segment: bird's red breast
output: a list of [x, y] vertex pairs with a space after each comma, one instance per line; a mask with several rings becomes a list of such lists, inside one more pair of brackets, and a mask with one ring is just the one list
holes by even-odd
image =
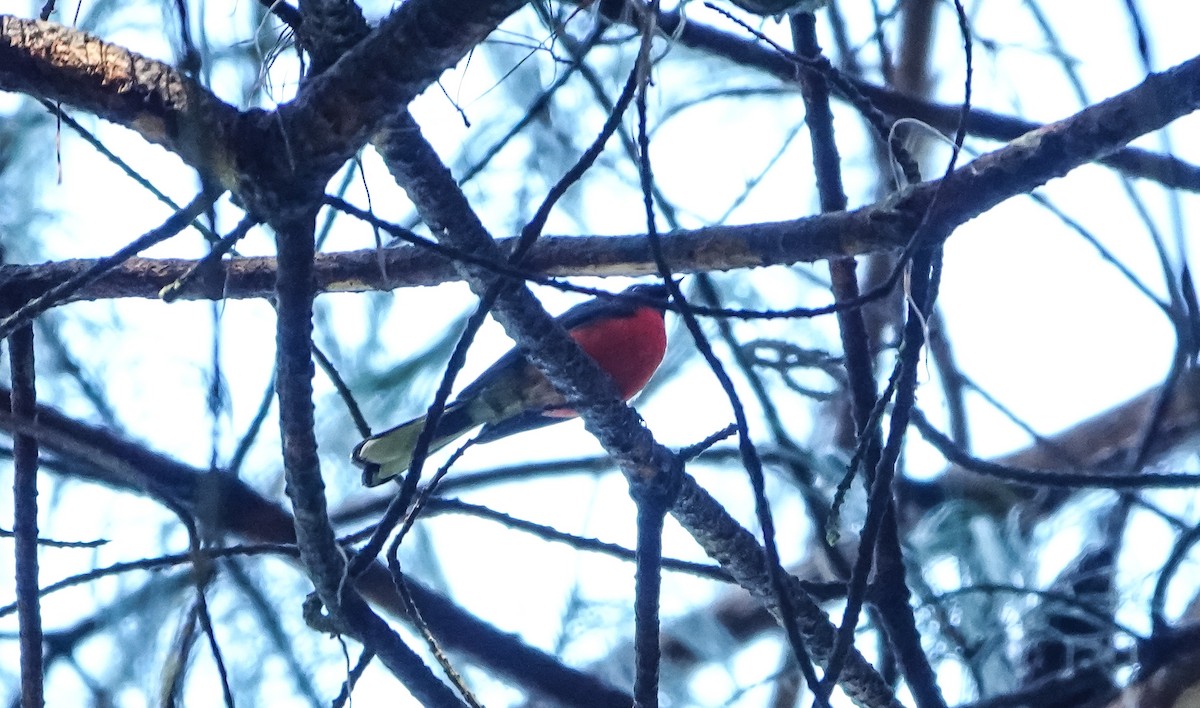
[[[579, 345], [614, 381], [622, 398], [627, 400], [637, 393], [647, 384], [664, 357], [667, 339], [662, 311], [645, 305], [622, 317], [605, 316], [571, 329], [569, 333]], [[548, 416], [568, 418], [577, 415], [572, 409], [553, 409], [545, 412]]]

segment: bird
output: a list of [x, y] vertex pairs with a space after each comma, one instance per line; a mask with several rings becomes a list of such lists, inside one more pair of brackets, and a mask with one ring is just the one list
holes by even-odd
[[[593, 298], [568, 310], [556, 319], [587, 355], [611, 376], [623, 400], [628, 400], [645, 387], [663, 359], [666, 348], [665, 312], [669, 296], [667, 285], [658, 282], [637, 284], [614, 296]], [[578, 416], [544, 376], [516, 347], [502, 356], [445, 407], [427, 452], [440, 450], [479, 426], [483, 426], [473, 443], [486, 443]], [[412, 465], [417, 439], [427, 423], [424, 415], [364, 439], [352, 451], [351, 462], [362, 469], [363, 485], [375, 487], [405, 472]]]

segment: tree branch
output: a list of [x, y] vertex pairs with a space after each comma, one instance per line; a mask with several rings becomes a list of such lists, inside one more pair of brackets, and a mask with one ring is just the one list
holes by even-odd
[[[252, 117], [253, 126], [241, 137], [241, 191], [253, 205], [266, 198], [268, 207], [278, 196], [298, 196], [272, 194], [268, 186], [289, 183], [320, 187], [369, 140], [382, 121], [430, 86], [446, 70], [456, 65], [506, 18], [525, 4], [524, 0], [408, 0], [319, 75], [308, 81], [294, 100], [281, 106], [273, 113]], [[268, 190], [259, 189], [264, 180]]]
[[[1167, 71], [1150, 76], [1138, 86], [1064, 120], [1036, 130], [956, 170], [946, 181], [931, 220], [942, 239], [952, 228], [978, 216], [1006, 200], [1025, 193], [1080, 166], [1110, 154], [1124, 144], [1200, 108], [1200, 58], [1194, 58]], [[682, 230], [661, 237], [669, 261], [677, 272], [694, 272], [806, 262], [899, 249], [906, 243], [912, 227], [932, 199], [938, 182], [927, 182], [863, 208], [779, 222]], [[403, 245], [384, 251], [387, 277], [381, 276], [375, 250], [366, 250], [318, 255], [314, 264], [318, 292], [352, 292], [436, 284], [460, 278], [447, 258]], [[654, 272], [653, 258], [642, 234], [625, 236], [542, 237], [529, 254], [525, 265], [530, 271], [552, 275], [640, 275]], [[193, 265], [194, 261], [162, 259], [133, 259], [75, 296], [79, 299], [154, 296]], [[182, 294], [183, 298], [264, 297], [272, 293], [275, 263], [272, 258], [240, 258], [223, 261], [224, 281], [215, 278], [204, 287]], [[89, 260], [71, 260], [35, 266], [0, 265], [5, 284], [27, 300], [91, 264]]]
[[[675, 457], [653, 438], [634, 411], [618, 399], [612, 381], [588, 358], [524, 287], [502, 287], [493, 308], [494, 316], [583, 419], [587, 430], [595, 436], [633, 485], [674, 478], [681, 487], [668, 510], [716, 561], [763, 603], [777, 612], [780, 602], [772, 588], [765, 550], [694, 479], [680, 471], [670, 475], [664, 473]], [[407, 113], [397, 114], [380, 141], [387, 164], [432, 229], [455, 247], [499, 260], [503, 256], [449, 173]], [[794, 612], [795, 623], [813, 645], [813, 654], [827, 659], [831, 649], [833, 629], [824, 613], [791, 576], [787, 576], [787, 600]], [[898, 705], [889, 687], [860, 654], [851, 652], [843, 677], [842, 689], [866, 706]], [[485, 293], [504, 284], [491, 273], [476, 266], [458, 264], [476, 292]]]
[[[25, 423], [10, 414], [10, 391], [0, 387], [0, 428], [10, 434], [28, 433], [37, 439], [43, 450], [57, 455], [59, 467], [66, 466], [76, 476], [135, 494], [165, 500], [194, 514], [207, 528], [253, 542], [291, 544], [296, 538], [291, 515], [280, 505], [263, 496], [241, 480], [223, 472], [194, 468], [101, 428], [79, 422], [44, 404], [36, 407], [36, 424]], [[409, 578], [409, 589], [424, 621], [435, 631], [446, 648], [466, 653], [475, 662], [511, 679], [514, 683], [566, 705], [628, 707], [632, 698], [590, 675], [571, 668], [472, 615], [420, 583]], [[386, 568], [376, 562], [357, 580], [356, 587], [373, 603], [395, 617], [410, 620], [409, 611], [396, 592]]]
[[[13, 497], [14, 575], [17, 598], [21, 705], [42, 706], [44, 701], [43, 629], [38, 589], [39, 584], [38, 537], [38, 479], [39, 451], [36, 437], [22, 434], [13, 436]], [[36, 420], [36, 399], [33, 328], [30, 323], [17, 329], [9, 339], [10, 374], [13, 387], [8, 408], [14, 418], [30, 422]]]
[[[718, 56], [742, 66], [756, 68], [792, 84], [797, 78], [795, 66], [791, 60], [771, 48], [742, 37], [722, 31], [691, 19], [685, 22], [679, 12], [661, 13], [659, 23], [665, 34], [677, 39], [682, 45], [713, 56]], [[1169, 156], [1137, 148], [1124, 148], [1111, 154], [1100, 157], [1098, 161], [1131, 177], [1139, 177], [1160, 182], [1164, 187], [1200, 192], [1200, 167]], [[897, 117], [916, 118], [946, 133], [952, 132], [960, 121], [961, 106], [932, 103], [900, 92], [847, 76], [849, 83], [876, 107]], [[965, 125], [969, 134], [994, 140], [1009, 141], [1041, 127], [1039, 123], [972, 107]]]
[[174, 152], [207, 177], [230, 189], [236, 186], [246, 205], [257, 215], [274, 212], [279, 200], [304, 199], [363, 146], [382, 118], [406, 104], [477, 46], [501, 21], [524, 5], [525, 1], [413, 0], [404, 3], [325, 71], [306, 83], [296, 98], [273, 112], [255, 110], [239, 113], [175, 69], [80, 31], [52, 23], [0, 15], [0, 90], [20, 92], [77, 106], [131, 129]]
[[0, 15], [0, 90], [17, 92], [77, 107], [137, 132], [148, 141], [158, 144], [179, 155], [187, 163], [227, 188], [234, 186], [234, 154], [229, 140], [239, 113], [178, 70], [81, 31], [54, 23]]

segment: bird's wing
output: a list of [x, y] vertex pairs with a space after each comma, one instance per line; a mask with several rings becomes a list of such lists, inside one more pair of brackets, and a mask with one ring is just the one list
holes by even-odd
[[514, 434], [544, 427], [548, 425], [566, 420], [563, 416], [549, 416], [539, 411], [529, 411], [498, 422], [485, 425], [474, 439], [477, 444], [489, 442]]

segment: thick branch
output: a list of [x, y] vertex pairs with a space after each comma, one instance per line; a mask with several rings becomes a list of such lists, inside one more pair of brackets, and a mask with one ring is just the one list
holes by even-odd
[[[403, 107], [467, 55], [506, 18], [525, 4], [524, 0], [409, 0], [381, 22], [373, 32], [356, 44], [324, 72], [307, 82], [298, 97], [258, 122], [249, 137], [265, 139], [280, 150], [263, 150], [261, 145], [247, 145], [246, 158], [258, 157], [244, 176], [243, 191], [257, 195], [255, 182], [265, 176], [273, 183], [294, 179], [323, 186], [326, 180], [366, 143], [384, 118]], [[287, 160], [278, 159], [286, 150]]]
[[1164, 72], [1149, 75], [1138, 86], [1092, 106], [1064, 120], [1050, 124], [1024, 135], [998, 150], [984, 155], [949, 174], [939, 192], [936, 183], [926, 183], [893, 201], [894, 207], [906, 213], [922, 213], [936, 193], [937, 199], [933, 211], [926, 216], [932, 232], [945, 238], [953, 229], [1013, 196], [1026, 193], [1080, 166], [1111, 154], [1133, 139], [1160, 129], [1171, 122], [1200, 108], [1200, 57], [1195, 57]]
[[[886, 218], [880, 214], [863, 211], [774, 223], [739, 226], [720, 226], [677, 232], [662, 237], [667, 256], [678, 272], [702, 272], [818, 260], [840, 254], [842, 238], [856, 246], [882, 238], [896, 239], [882, 248], [894, 249], [902, 243], [897, 230], [881, 225], [873, 229], [870, 222]], [[372, 249], [316, 255], [314, 284], [318, 292], [357, 292], [432, 285], [461, 279], [451, 260], [426, 249], [405, 245], [383, 250], [387, 276], [381, 275], [377, 253]], [[647, 243], [642, 235], [574, 237], [541, 237], [526, 259], [523, 267], [529, 272], [555, 276], [586, 275], [645, 275], [655, 271]], [[193, 260], [133, 258], [72, 297], [75, 301], [124, 297], [157, 298], [161, 288], [174, 282], [197, 263]], [[276, 265], [274, 257], [229, 258], [206, 280], [184, 290], [179, 299], [262, 298], [272, 294]], [[74, 259], [40, 265], [0, 265], [0, 278], [25, 301], [94, 264], [92, 259]], [[509, 243], [502, 239], [500, 246], [506, 249]]]
[[[230, 138], [239, 113], [172, 68], [74, 29], [51, 23], [0, 15], [0, 90], [20, 92], [73, 105], [130, 128], [181, 156], [186, 163], [232, 187], [236, 151]], [[329, 174], [362, 145], [384, 114], [414, 97], [522, 4], [510, 1], [492, 4], [459, 0], [455, 2], [409, 2], [307, 88], [303, 95], [261, 124], [288, 127], [287, 160], [275, 160], [279, 153], [255, 143], [253, 152], [270, 156], [269, 162], [303, 173]], [[766, 48], [695, 23], [687, 23], [679, 36], [682, 43], [791, 80], [795, 72], [790, 61]], [[1089, 155], [1126, 171], [1164, 181], [1169, 186], [1195, 190], [1200, 179], [1191, 165], [1163, 163], [1162, 157], [1131, 149], [1116, 150], [1135, 136], [1124, 136], [1112, 148]], [[864, 83], [855, 86], [886, 111], [916, 117], [938, 126], [952, 125], [958, 109], [919, 102]], [[1033, 128], [1035, 124], [973, 110], [968, 128], [978, 134], [1005, 140]], [[1168, 89], [1141, 105], [1142, 109], [1164, 103], [1193, 102], [1196, 82], [1192, 69], [1182, 64], [1183, 73], [1166, 79]], [[662, 25], [669, 31], [678, 20], [667, 14]], [[1145, 112], [1153, 116], [1168, 106]]]
[[370, 29], [359, 6], [352, 0], [301, 0], [300, 7], [304, 22], [297, 29], [299, 43], [306, 51], [310, 59], [308, 78], [318, 75], [331, 65], [347, 51], [369, 34]]
[[[690, 476], [686, 476], [670, 513], [725, 570], [778, 620], [779, 603], [769, 581], [766, 553], [751, 533], [736, 523], [712, 497]], [[832, 655], [835, 631], [824, 612], [804, 590], [795, 576], [787, 575], [787, 582], [797, 627], [804, 636], [806, 647], [820, 664], [825, 665]], [[860, 706], [900, 706], [890, 688], [859, 653], [851, 648], [838, 685]]]
[[330, 68], [306, 84], [298, 97], [274, 112], [251, 111], [241, 115], [169, 65], [149, 59], [85, 33], [56, 24], [0, 15], [0, 90], [20, 92], [73, 105], [131, 129], [180, 155], [187, 163], [229, 188], [237, 184], [247, 206], [256, 212], [273, 213], [280, 200], [306, 199], [364, 144], [383, 117], [406, 104], [477, 46], [503, 19], [524, 5], [524, 1], [413, 0], [404, 3]]
[[228, 139], [238, 115], [236, 110], [169, 65], [145, 57], [80, 31], [52, 23], [0, 15], [0, 90], [18, 92], [48, 100], [66, 103], [138, 132], [142, 137], [179, 155], [184, 161], [227, 187], [233, 186], [234, 160]]
[[[1120, 146], [1200, 107], [1200, 59], [1192, 59], [1166, 72], [1149, 76], [1142, 84], [1064, 120], [1029, 133], [955, 171], [942, 188], [933, 218], [943, 239], [952, 229], [1008, 199], [1025, 193], [1084, 164], [1113, 153]], [[662, 238], [668, 258], [676, 272], [695, 272], [813, 261], [893, 250], [902, 246], [939, 186], [927, 182], [877, 204], [854, 210], [780, 222], [677, 231]], [[323, 292], [376, 290], [415, 285], [431, 285], [459, 278], [450, 262], [440, 256], [408, 247], [385, 250], [388, 278], [381, 277], [373, 250], [317, 256], [316, 287]], [[644, 236], [543, 237], [525, 261], [530, 271], [554, 275], [641, 275], [655, 270]], [[80, 299], [157, 296], [157, 290], [178, 278], [194, 262], [136, 258], [78, 295]], [[224, 263], [225, 282], [219, 280], [183, 297], [262, 297], [271, 293], [275, 266], [273, 258], [247, 258]], [[90, 261], [67, 261], [39, 266], [1, 266], [7, 286], [29, 299], [70, 273], [86, 268]]]

